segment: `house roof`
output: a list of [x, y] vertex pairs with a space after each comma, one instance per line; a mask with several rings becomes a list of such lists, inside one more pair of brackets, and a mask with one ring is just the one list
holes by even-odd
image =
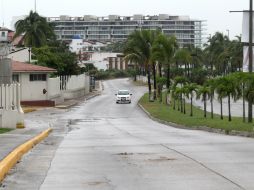
[[0, 27], [0, 31], [4, 31], [13, 32], [13, 31], [5, 27]]
[[12, 70], [14, 73], [21, 72], [38, 72], [49, 73], [56, 72], [56, 70], [54, 69], [42, 66], [35, 65], [21, 62], [16, 61], [12, 61]]

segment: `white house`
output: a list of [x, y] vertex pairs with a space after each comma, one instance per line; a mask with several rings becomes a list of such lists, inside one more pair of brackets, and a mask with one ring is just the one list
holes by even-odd
[[88, 41], [83, 39], [79, 36], [74, 36], [72, 40], [69, 45], [70, 51], [71, 51], [77, 54], [89, 51], [93, 52], [96, 51], [100, 51], [102, 47], [104, 47], [108, 45], [105, 43], [100, 42], [96, 41]]
[[65, 99], [69, 99], [81, 97], [90, 92], [90, 77], [86, 74], [71, 76], [62, 76], [54, 78], [50, 78], [50, 75], [56, 71], [55, 69], [16, 61], [12, 61], [13, 81], [20, 83], [21, 87], [20, 93], [21, 99], [21, 105], [54, 106], [59, 103], [63, 102]]

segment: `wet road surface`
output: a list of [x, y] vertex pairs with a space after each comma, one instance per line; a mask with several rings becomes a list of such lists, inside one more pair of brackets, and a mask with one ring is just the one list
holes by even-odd
[[[137, 101], [147, 89], [143, 87], [134, 86], [126, 79], [104, 81], [104, 91], [102, 95], [81, 104], [66, 112], [57, 113], [54, 118], [54, 132], [45, 142], [39, 145], [18, 164], [11, 175], [5, 180], [3, 189], [11, 189], [70, 190], [169, 190], [227, 190], [254, 189], [254, 139], [216, 134], [200, 131], [187, 130], [174, 128], [157, 123], [148, 118], [137, 105]], [[133, 94], [132, 104], [116, 104], [114, 95], [118, 89], [129, 89]]]

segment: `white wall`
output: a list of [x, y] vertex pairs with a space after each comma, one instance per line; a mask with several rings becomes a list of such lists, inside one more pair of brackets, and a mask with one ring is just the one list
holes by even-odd
[[0, 31], [0, 40], [1, 42], [5, 42], [8, 41], [8, 31]]
[[62, 90], [63, 95], [65, 99], [69, 99], [76, 98], [83, 96], [88, 93], [89, 93], [90, 83], [90, 77], [85, 74], [84, 74], [76, 76], [76, 75], [69, 76], [67, 81], [66, 82], [66, 88]]
[[29, 62], [29, 52], [28, 50], [30, 49], [26, 48], [24, 49], [23, 49], [19, 51], [9, 54], [8, 58], [10, 58], [15, 61], [24, 62]]
[[5, 128], [16, 128], [16, 124], [20, 122], [21, 123], [25, 122], [24, 121], [24, 114], [22, 109], [20, 105], [20, 85], [18, 84], [13, 84], [9, 85], [0, 85], [0, 128], [4, 127]]
[[[19, 81], [21, 85], [21, 101], [29, 101], [50, 100], [55, 101], [56, 104], [60, 103], [64, 101], [64, 98], [67, 99], [77, 98], [89, 93], [90, 89], [90, 78], [87, 74], [68, 76], [68, 80], [66, 80], [66, 85], [64, 89], [60, 90], [60, 77], [54, 78], [49, 78], [47, 75], [47, 81], [30, 81], [30, 74], [28, 73], [19, 73]], [[43, 94], [43, 89], [47, 90], [47, 94]]]
[[48, 81], [48, 86], [47, 90], [48, 96], [49, 99], [57, 97], [61, 95], [60, 86], [60, 77], [56, 77], [58, 78], [49, 78]]
[[20, 75], [21, 93], [21, 101], [29, 101], [42, 100], [46, 100], [48, 99], [47, 94], [49, 93], [43, 94], [43, 89], [46, 89], [47, 91], [47, 81], [30, 81], [30, 74], [26, 73], [21, 73]]
[[90, 76], [85, 76], [85, 94], [88, 94], [90, 91]]
[[109, 57], [116, 57], [118, 53], [114, 53], [100, 52], [96, 52], [92, 54], [91, 61], [95, 62], [94, 63], [94, 66], [98, 68], [99, 70], [101, 69], [106, 70], [107, 68], [107, 64], [109, 64], [108, 60], [106, 59]]
[[140, 81], [146, 83], [148, 80], [147, 76], [145, 76], [137, 75], [137, 81]]
[[55, 102], [55, 104], [59, 104], [63, 102], [64, 102], [64, 98], [62, 93], [60, 89], [60, 77], [56, 77], [58, 78], [48, 78], [48, 79], [47, 83], [48, 81], [47, 90], [48, 100], [51, 100]]

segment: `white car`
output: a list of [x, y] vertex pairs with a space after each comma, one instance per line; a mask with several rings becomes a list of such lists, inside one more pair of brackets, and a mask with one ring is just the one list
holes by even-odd
[[116, 96], [116, 103], [131, 103], [131, 98], [132, 94], [128, 91], [130, 90], [118, 90], [117, 94], [115, 94]]

